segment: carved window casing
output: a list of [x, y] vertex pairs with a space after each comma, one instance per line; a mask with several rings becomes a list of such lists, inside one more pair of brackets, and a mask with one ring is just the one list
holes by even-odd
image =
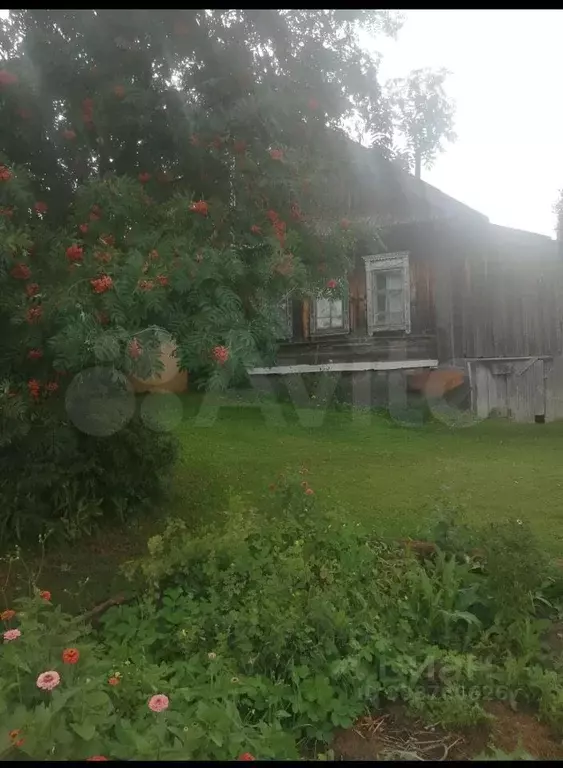
[[411, 329], [410, 306], [410, 289], [409, 256], [408, 252], [401, 252], [368, 256], [364, 257], [366, 272], [367, 326], [369, 335], [382, 331], [404, 331], [409, 334]]

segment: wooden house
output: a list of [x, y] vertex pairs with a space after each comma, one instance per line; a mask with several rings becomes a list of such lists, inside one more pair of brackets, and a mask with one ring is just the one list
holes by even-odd
[[480, 418], [493, 413], [520, 421], [545, 421], [563, 416], [563, 372], [559, 363], [563, 348], [563, 263], [556, 241], [544, 236], [491, 224], [487, 217], [398, 168], [374, 150], [349, 143], [350, 160], [358, 181], [358, 194], [351, 206], [356, 215], [376, 216], [382, 245], [374, 252], [357, 252], [346, 298], [288, 302], [288, 338], [280, 345], [275, 366], [251, 370], [255, 381], [284, 383], [282, 377], [331, 372], [350, 381], [351, 400], [364, 405], [381, 403], [381, 383], [400, 372], [408, 389], [418, 389], [435, 397], [458, 386], [467, 388], [467, 406]]

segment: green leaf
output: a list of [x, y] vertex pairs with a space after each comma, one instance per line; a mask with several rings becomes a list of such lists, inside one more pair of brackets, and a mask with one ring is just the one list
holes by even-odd
[[213, 731], [211, 731], [209, 735], [209, 738], [220, 748], [223, 744], [223, 740], [222, 736], [218, 733]]
[[110, 699], [107, 693], [103, 691], [89, 691], [85, 696], [86, 703], [92, 707], [101, 707], [106, 706], [110, 703]]
[[52, 701], [50, 709], [51, 713], [53, 714], [61, 710], [73, 696], [74, 696], [80, 691], [77, 689], [72, 689], [67, 691], [61, 692], [55, 690], [52, 695]]
[[94, 725], [88, 721], [83, 722], [85, 723], [72, 723], [71, 727], [80, 737], [86, 741], [90, 741], [94, 737], [96, 733], [96, 729]]
[[28, 664], [24, 661], [18, 656], [16, 656], [14, 660], [14, 666], [19, 669], [23, 670], [29, 674], [31, 674], [31, 670]]

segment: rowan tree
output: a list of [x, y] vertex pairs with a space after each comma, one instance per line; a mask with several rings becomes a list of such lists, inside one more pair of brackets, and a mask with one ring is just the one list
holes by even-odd
[[[8, 505], [6, 530], [20, 524], [22, 514], [62, 517], [70, 508], [95, 506], [101, 495], [102, 473], [69, 473], [65, 468], [71, 446], [81, 442], [81, 461], [88, 467], [100, 462], [99, 437], [76, 435], [76, 423], [69, 423], [67, 388], [100, 363], [117, 376], [144, 375], [158, 368], [159, 328], [173, 335], [181, 368], [213, 385], [241, 377], [248, 366], [272, 360], [280, 325], [277, 303], [285, 294], [335, 293], [349, 265], [357, 234], [349, 197], [355, 181], [347, 163], [347, 138], [343, 127], [351, 115], [390, 144], [393, 131], [377, 80], [376, 62], [357, 43], [359, 24], [393, 33], [398, 23], [390, 11], [261, 10], [124, 11], [104, 10], [12, 10], [0, 37], [0, 325], [0, 416], [3, 425], [1, 462], [9, 474], [1, 497]], [[28, 474], [30, 461], [44, 468], [38, 492], [23, 494], [18, 471]], [[55, 485], [66, 488], [53, 513], [48, 499]], [[49, 435], [54, 448], [44, 460]], [[118, 434], [111, 438], [122, 456]], [[130, 472], [147, 474], [137, 463]]]

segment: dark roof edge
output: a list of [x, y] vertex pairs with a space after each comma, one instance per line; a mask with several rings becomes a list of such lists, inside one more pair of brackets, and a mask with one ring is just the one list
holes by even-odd
[[544, 242], [554, 244], [552, 245], [557, 245], [557, 239], [543, 234], [497, 224], [491, 223], [491, 225], [499, 234], [503, 232], [507, 234], [518, 236], [526, 236], [532, 238], [539, 238]]
[[483, 222], [489, 222], [489, 218], [484, 214], [452, 197], [436, 187], [421, 179], [417, 178], [397, 165], [387, 158], [382, 150], [376, 146], [366, 147], [347, 136], [347, 140], [357, 152], [366, 152], [373, 158], [387, 165], [394, 173], [405, 191], [423, 201], [439, 215], [434, 215], [423, 220], [434, 220], [446, 218], [450, 219], [462, 215], [476, 217]]

